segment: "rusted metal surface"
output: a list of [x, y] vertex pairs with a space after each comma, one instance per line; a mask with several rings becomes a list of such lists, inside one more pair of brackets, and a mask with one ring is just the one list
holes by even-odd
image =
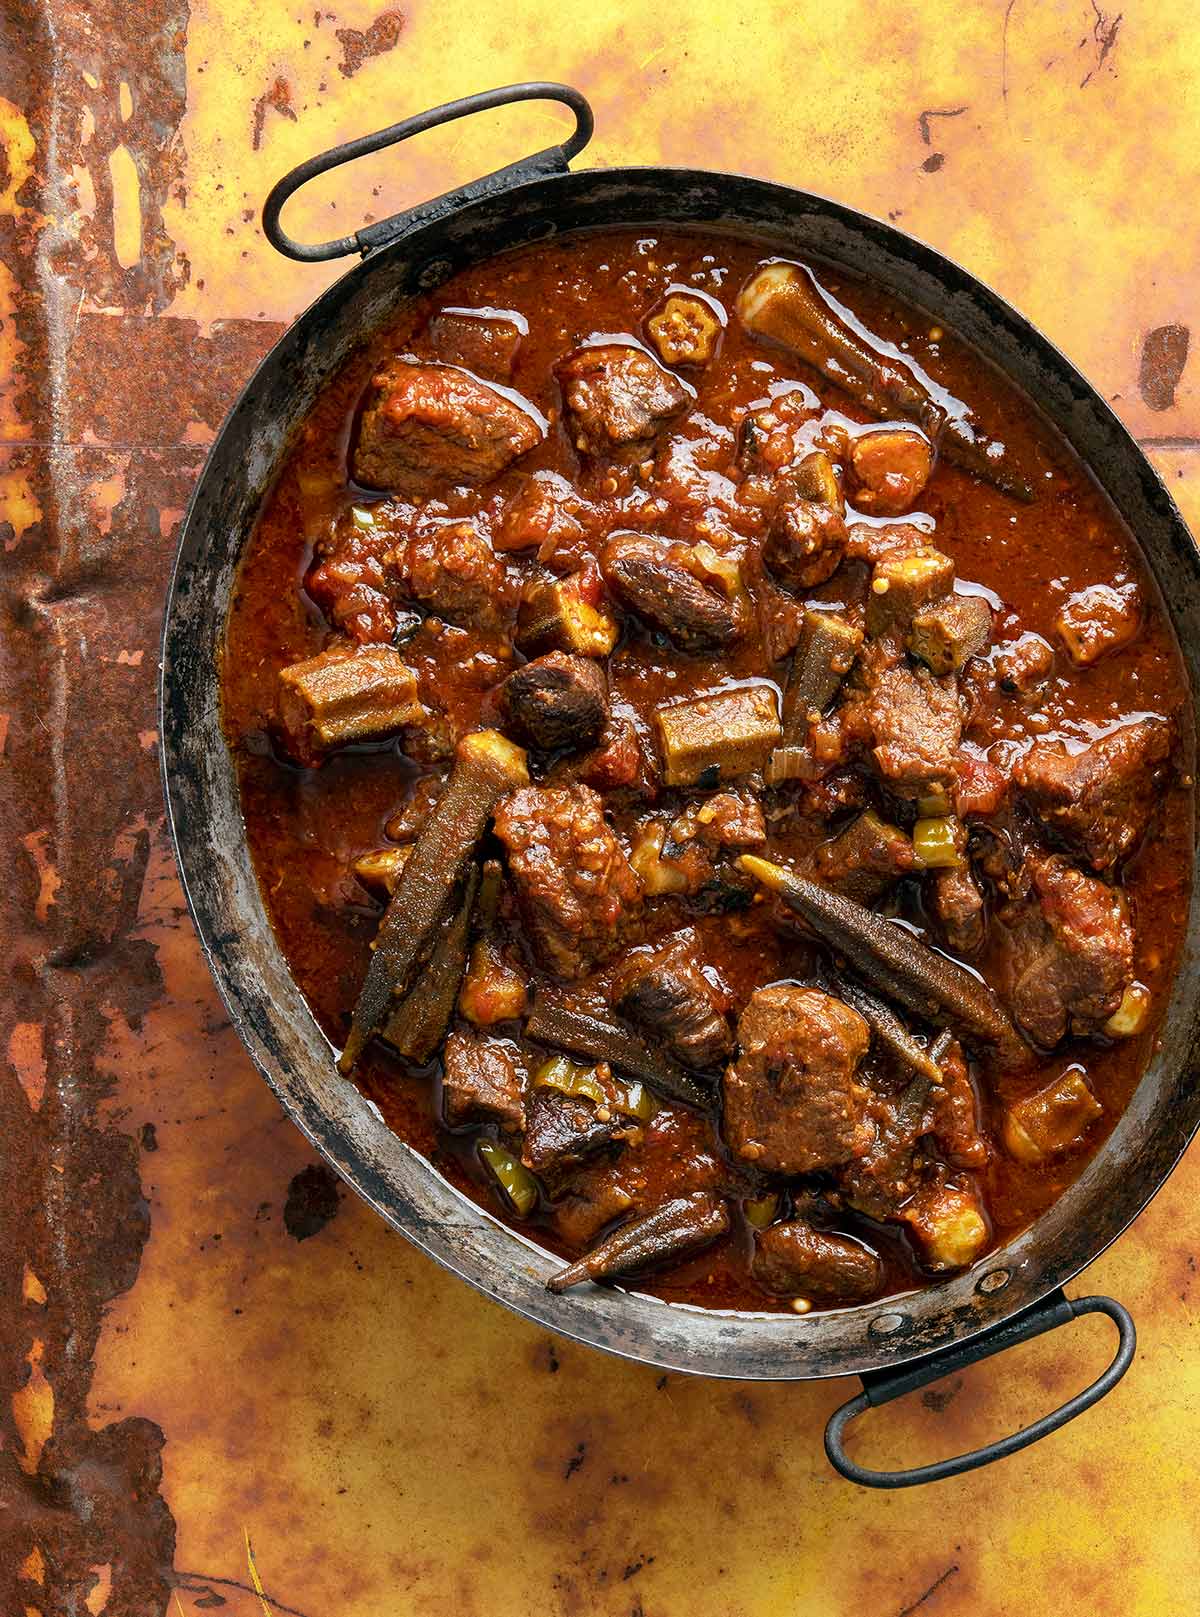
[[[1184, 4], [929, 5], [879, 19], [876, 7], [730, 9], [705, 0], [675, 14], [623, 1], [588, 14], [536, 0], [519, 17], [499, 5], [346, 3], [333, 10], [177, 0], [11, 0], [0, 22], [0, 536], [5, 548], [0, 835], [11, 856], [0, 902], [9, 970], [0, 1083], [0, 1611], [19, 1613], [261, 1612], [300, 1613], [676, 1614], [1009, 1612], [1016, 1588], [1030, 1614], [1111, 1606], [1147, 1615], [1186, 1609], [1200, 1559], [1188, 1512], [1200, 1386], [1193, 1353], [1195, 1152], [1135, 1228], [1086, 1278], [1130, 1304], [1142, 1325], [1139, 1359], [1120, 1391], [1080, 1423], [992, 1472], [903, 1498], [859, 1494], [827, 1472], [817, 1434], [848, 1385], [741, 1386], [667, 1378], [557, 1343], [484, 1302], [415, 1253], [317, 1168], [227, 1028], [187, 921], [163, 834], [152, 705], [159, 607], [177, 523], [207, 443], [259, 353], [334, 272], [275, 262], [257, 227], [257, 205], [279, 172], [320, 147], [482, 85], [552, 75], [581, 85], [598, 112], [590, 162], [659, 161], [741, 169], [820, 190], [896, 221], [966, 263], [1041, 324], [1118, 405], [1194, 521], [1200, 428], [1193, 327], [1200, 228], [1192, 207], [1200, 55]], [[861, 1449], [878, 1463], [910, 1463], [977, 1442], [1068, 1393], [1099, 1366], [1105, 1326], [1088, 1322], [872, 1418]], [[472, 122], [297, 199], [288, 224], [305, 240], [337, 234], [564, 134], [565, 118], [531, 107]]]

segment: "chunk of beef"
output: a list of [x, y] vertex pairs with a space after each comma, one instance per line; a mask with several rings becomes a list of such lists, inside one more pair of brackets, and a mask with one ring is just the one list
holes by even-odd
[[578, 451], [596, 457], [632, 462], [644, 459], [658, 435], [687, 408], [693, 397], [692, 391], [643, 350], [632, 345], [606, 344], [578, 349], [561, 360], [554, 370], [562, 389], [567, 428]]
[[535, 410], [451, 365], [423, 365], [396, 358], [375, 375], [360, 424], [353, 462], [354, 478], [365, 487], [386, 489], [418, 500], [451, 486], [484, 484], [544, 439], [545, 427]]
[[619, 841], [605, 820], [601, 797], [586, 785], [557, 788], [533, 787], [518, 789], [501, 802], [495, 816], [495, 831], [507, 851], [508, 867], [526, 923], [544, 965], [564, 979], [576, 979], [617, 951], [642, 901], [640, 883]]
[[738, 637], [740, 626], [736, 605], [721, 591], [698, 577], [693, 547], [670, 543], [654, 536], [623, 531], [612, 534], [601, 553], [600, 564], [604, 581], [617, 600], [670, 638], [680, 649], [696, 652], [724, 649]]
[[1141, 623], [1141, 606], [1136, 589], [1129, 587], [1119, 589], [1107, 584], [1095, 584], [1072, 595], [1056, 617], [1055, 628], [1076, 666], [1089, 666], [1106, 654], [1120, 650], [1136, 636]]
[[859, 661], [858, 684], [841, 709], [846, 736], [867, 748], [879, 772], [896, 796], [911, 798], [951, 794], [957, 778], [963, 722], [954, 681], [940, 681], [923, 668], [913, 669], [902, 663], [892, 664], [874, 648]]
[[595, 747], [573, 766], [574, 777], [602, 793], [620, 789], [652, 794], [655, 789], [655, 771], [644, 750], [635, 725], [627, 717], [610, 717]]
[[317, 656], [285, 667], [279, 674], [278, 703], [279, 724], [285, 748], [294, 760], [309, 767], [320, 762], [329, 751], [349, 743], [380, 739], [419, 719], [424, 711], [418, 698], [415, 675], [393, 648], [378, 645], [340, 646], [331, 647]]
[[503, 560], [495, 555], [485, 534], [471, 521], [421, 526], [411, 537], [384, 557], [394, 586], [409, 598], [419, 602], [435, 614], [462, 626], [497, 628], [510, 617], [516, 604], [516, 585], [510, 582]]
[[783, 583], [793, 589], [809, 589], [831, 578], [845, 555], [846, 531], [842, 494], [832, 462], [824, 452], [816, 451], [807, 454], [782, 477], [769, 512], [767, 534], [762, 553], [765, 566]]
[[977, 1170], [986, 1165], [989, 1152], [980, 1127], [978, 1097], [972, 1084], [961, 1046], [955, 1040], [940, 1058], [943, 1083], [929, 1090], [924, 1126], [933, 1136], [941, 1152], [952, 1166]]
[[510, 730], [523, 743], [541, 750], [585, 747], [599, 739], [608, 715], [608, 694], [603, 670], [596, 660], [553, 651], [524, 665], [508, 676], [499, 689], [499, 700], [507, 717]]
[[983, 895], [970, 869], [964, 866], [938, 869], [932, 873], [930, 904], [947, 946], [951, 952], [962, 955], [973, 955], [982, 947], [986, 932], [985, 904]]
[[633, 1131], [629, 1121], [605, 1109], [604, 1117], [589, 1099], [563, 1094], [556, 1090], [535, 1086], [530, 1089], [525, 1106], [525, 1132], [522, 1162], [543, 1181], [549, 1194], [554, 1197], [582, 1164], [621, 1145]]
[[837, 569], [845, 555], [845, 521], [840, 511], [797, 495], [781, 503], [773, 516], [763, 548], [763, 560], [773, 575], [788, 587], [799, 590], [811, 589], [829, 579]]
[[774, 1224], [758, 1235], [751, 1267], [754, 1278], [768, 1293], [780, 1296], [795, 1296], [831, 1302], [861, 1302], [877, 1294], [883, 1281], [883, 1267], [876, 1253], [848, 1237], [827, 1233], [800, 1221]]
[[619, 968], [612, 985], [612, 1001], [615, 1009], [657, 1046], [662, 1046], [685, 1067], [702, 1072], [719, 1066], [732, 1052], [733, 1043], [726, 1017], [726, 1000], [704, 975], [697, 960], [697, 941], [693, 932], [678, 934], [666, 945], [649, 952], [632, 954]]
[[766, 825], [761, 805], [753, 791], [745, 786], [694, 801], [664, 829], [659, 826], [652, 857], [662, 865], [666, 878], [657, 891], [680, 892], [692, 898], [714, 888], [747, 892], [746, 880], [734, 866], [734, 855], [740, 850], [760, 846], [766, 841]]
[[867, 809], [838, 835], [818, 847], [813, 858], [814, 880], [862, 904], [871, 904], [898, 880], [916, 869], [916, 858], [910, 837], [898, 827], [883, 821], [873, 809]]
[[871, 1094], [855, 1077], [870, 1042], [869, 1026], [856, 1011], [818, 989], [776, 985], [756, 990], [743, 1012], [738, 1026], [739, 1058], [726, 1072], [723, 1088], [725, 1137], [734, 1155], [766, 1172], [801, 1174], [832, 1168], [865, 1153], [873, 1137], [865, 1116]]
[[503, 552], [536, 549], [538, 561], [545, 562], [561, 547], [579, 539], [585, 530], [577, 515], [582, 503], [579, 496], [566, 479], [554, 472], [543, 471], [526, 478], [504, 508], [494, 544], [496, 549]]
[[522, 316], [492, 310], [449, 308], [438, 312], [428, 324], [428, 340], [438, 358], [446, 363], [467, 369], [486, 379], [507, 383], [511, 380], [514, 364], [523, 333], [524, 320]]
[[554, 1224], [558, 1235], [572, 1247], [582, 1247], [591, 1243], [609, 1223], [633, 1210], [645, 1190], [644, 1176], [630, 1160], [626, 1152], [616, 1159], [592, 1161], [569, 1175], [554, 1206]]
[[804, 384], [796, 384], [763, 407], [752, 411], [745, 416], [740, 425], [737, 458], [740, 469], [750, 476], [772, 478], [813, 450], [813, 425], [821, 413], [821, 404], [816, 395]]
[[1096, 1034], [1119, 1005], [1133, 968], [1133, 934], [1123, 893], [1078, 870], [1061, 856], [1031, 856], [1025, 863], [1031, 891], [1004, 914], [1011, 936], [1009, 1000], [1014, 1018], [1033, 1041], [1046, 1049], [1055, 1046], [1069, 1032], [1082, 1035]]
[[851, 467], [857, 486], [854, 502], [861, 511], [880, 515], [893, 515], [909, 510], [923, 492], [932, 470], [933, 452], [931, 442], [920, 429], [912, 426], [889, 426], [869, 430], [854, 437], [851, 448]]
[[453, 1128], [495, 1118], [505, 1128], [520, 1132], [525, 1123], [525, 1075], [518, 1067], [515, 1046], [455, 1030], [448, 1035], [443, 1052], [443, 1108], [447, 1124]]
[[1147, 718], [1125, 725], [1072, 754], [1061, 742], [1038, 742], [1017, 763], [1013, 773], [1029, 807], [1044, 824], [1053, 829], [1097, 871], [1107, 870], [1136, 847], [1145, 830], [1157, 800], [1172, 747], [1171, 725], [1163, 719]]
[[994, 664], [998, 685], [1007, 695], [1026, 696], [1035, 692], [1052, 673], [1054, 665], [1054, 652], [1049, 643], [1036, 633], [1027, 632], [1000, 647], [995, 657]]
[[928, 1100], [931, 1086], [925, 1078], [916, 1078], [904, 1090], [892, 1096], [870, 1092], [866, 1143], [860, 1154], [838, 1166], [838, 1183], [849, 1207], [879, 1221], [895, 1218], [915, 1193], [927, 1169], [927, 1160], [916, 1151], [920, 1139], [929, 1131]]

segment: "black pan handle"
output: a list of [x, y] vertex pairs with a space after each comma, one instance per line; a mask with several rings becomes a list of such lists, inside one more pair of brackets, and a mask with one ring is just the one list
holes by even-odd
[[[867, 1487], [894, 1489], [942, 1480], [986, 1465], [1023, 1449], [1066, 1424], [1098, 1402], [1122, 1379], [1133, 1359], [1137, 1336], [1132, 1318], [1122, 1304], [1102, 1295], [1070, 1300], [1059, 1290], [1023, 1313], [982, 1336], [894, 1371], [877, 1371], [862, 1375], [863, 1391], [835, 1411], [826, 1426], [825, 1449], [830, 1462], [846, 1479]], [[1017, 1431], [983, 1447], [924, 1466], [902, 1471], [884, 1471], [863, 1467], [848, 1457], [843, 1442], [846, 1427], [860, 1414], [1053, 1329], [1090, 1312], [1104, 1314], [1115, 1323], [1120, 1337], [1113, 1360], [1096, 1380], [1057, 1409]]]
[[[569, 85], [538, 81], [511, 85], [467, 96], [412, 116], [378, 132], [349, 141], [307, 160], [286, 174], [271, 190], [263, 209], [263, 228], [268, 240], [281, 254], [305, 262], [333, 259], [356, 251], [366, 254], [397, 239], [407, 231], [490, 193], [543, 176], [566, 172], [570, 160], [587, 145], [594, 128], [593, 112], [583, 94]], [[554, 100], [566, 105], [575, 115], [575, 129], [566, 141], [528, 156], [438, 198], [365, 227], [351, 235], [317, 244], [302, 244], [286, 234], [280, 222], [281, 209], [294, 192], [314, 178], [363, 155], [374, 153], [439, 125], [500, 106], [528, 100]]]

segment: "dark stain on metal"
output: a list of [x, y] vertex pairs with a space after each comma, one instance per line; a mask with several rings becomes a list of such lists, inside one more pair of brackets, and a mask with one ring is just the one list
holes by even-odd
[[909, 1617], [928, 1601], [950, 1578], [959, 1572], [959, 1567], [957, 1563], [953, 1563], [943, 1571], [937, 1579], [913, 1602], [901, 1608], [895, 1617]]
[[320, 1233], [337, 1214], [339, 1205], [338, 1179], [324, 1163], [313, 1163], [295, 1175], [289, 1185], [282, 1220], [288, 1233], [299, 1242]]
[[921, 1403], [931, 1411], [938, 1414], [943, 1413], [961, 1389], [962, 1383], [961, 1378], [956, 1377], [947, 1381], [944, 1386], [928, 1388], [921, 1395]]
[[944, 119], [950, 119], [961, 116], [969, 107], [965, 104], [954, 108], [944, 109], [926, 109], [918, 116], [918, 124], [922, 145], [931, 146], [931, 120], [935, 118]]
[[[928, 148], [932, 143], [931, 119], [951, 119], [961, 116], [968, 108], [966, 104], [954, 108], [936, 109], [927, 109], [921, 112], [917, 121], [922, 144]], [[932, 174], [941, 170], [946, 162], [946, 155], [940, 151], [934, 151], [920, 164], [922, 172]]]
[[347, 78], [352, 77], [367, 60], [392, 50], [398, 43], [405, 24], [404, 14], [397, 10], [389, 10], [380, 14], [365, 31], [351, 28], [337, 29], [334, 34], [342, 48], [342, 61], [338, 64], [340, 73]]
[[1080, 82], [1080, 88], [1086, 87], [1089, 82], [1099, 74], [1116, 45], [1123, 20], [1123, 13], [1118, 13], [1115, 18], [1103, 12], [1094, 0], [1090, 0], [1093, 19], [1091, 30], [1080, 42], [1080, 50], [1091, 46], [1095, 51], [1095, 59], [1091, 67]]
[[297, 122], [297, 114], [292, 102], [292, 93], [289, 81], [282, 76], [277, 76], [270, 87], [254, 103], [252, 115], [252, 150], [260, 149], [268, 109], [273, 110], [291, 122]]
[[234, 1579], [201, 1572], [179, 1571], [173, 1575], [172, 1586], [190, 1595], [199, 1596], [191, 1602], [200, 1610], [221, 1608], [228, 1603], [213, 1586], [231, 1589], [250, 1596], [264, 1605], [267, 1611], [283, 1614], [283, 1617], [306, 1617], [305, 1612], [284, 1603], [271, 1593], [260, 1594], [252, 1585]]
[[569, 1459], [564, 1470], [564, 1480], [571, 1478], [582, 1466], [586, 1457], [587, 1445], [585, 1441], [579, 1441], [573, 1454]]
[[156, 1152], [159, 1148], [156, 1128], [153, 1122], [148, 1121], [142, 1125], [140, 1133], [140, 1141], [143, 1150], [147, 1152]]
[[1008, 65], [1009, 57], [1008, 43], [1011, 18], [1018, 0], [1007, 0], [1002, 25], [1001, 80], [1001, 94], [1007, 113], [1007, 106], [1009, 91]]
[[1175, 407], [1176, 391], [1186, 366], [1190, 343], [1190, 330], [1186, 325], [1172, 323], [1156, 327], [1147, 332], [1142, 343], [1138, 386], [1143, 401], [1151, 411], [1161, 412]]

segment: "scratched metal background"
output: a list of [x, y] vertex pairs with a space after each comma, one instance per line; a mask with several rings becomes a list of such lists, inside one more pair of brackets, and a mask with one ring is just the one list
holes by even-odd
[[[1194, 521], [1200, 516], [1200, 360], [1187, 356], [1199, 288], [1200, 53], [1189, 0], [1126, 0], [1122, 14], [1083, 0], [925, 0], [921, 6], [691, 0], [686, 9], [615, 0], [599, 8], [490, 0], [336, 0], [336, 12], [303, 0], [3, 0], [0, 18], [0, 522], [4, 622], [0, 648], [0, 911], [9, 987], [0, 999], [0, 1611], [20, 1617], [301, 1613], [308, 1617], [567, 1617], [888, 1617], [1119, 1610], [1139, 1617], [1195, 1611], [1200, 1559], [1193, 1500], [1200, 1366], [1195, 1350], [1197, 1154], [1087, 1280], [1130, 1304], [1142, 1327], [1139, 1360], [1121, 1390], [1084, 1421], [997, 1469], [928, 1491], [888, 1497], [856, 1492], [826, 1470], [818, 1433], [846, 1385], [747, 1387], [667, 1378], [561, 1344], [487, 1304], [394, 1238], [314, 1163], [232, 1037], [202, 964], [170, 862], [158, 790], [153, 691], [161, 593], [180, 516], [206, 447], [255, 359], [333, 272], [276, 261], [259, 233], [257, 207], [278, 173], [318, 148], [468, 90], [533, 76], [574, 81], [593, 99], [599, 132], [584, 161], [708, 164], [797, 183], [890, 218], [966, 263], [1040, 323], [1118, 405]], [[930, 1458], [1022, 1420], [1083, 1381], [1109, 1347], [1098, 1321], [1031, 1345], [875, 1419], [860, 1448], [880, 1462]], [[528, 107], [473, 121], [320, 187], [292, 216], [296, 233], [328, 237], [548, 141], [556, 113]]]

